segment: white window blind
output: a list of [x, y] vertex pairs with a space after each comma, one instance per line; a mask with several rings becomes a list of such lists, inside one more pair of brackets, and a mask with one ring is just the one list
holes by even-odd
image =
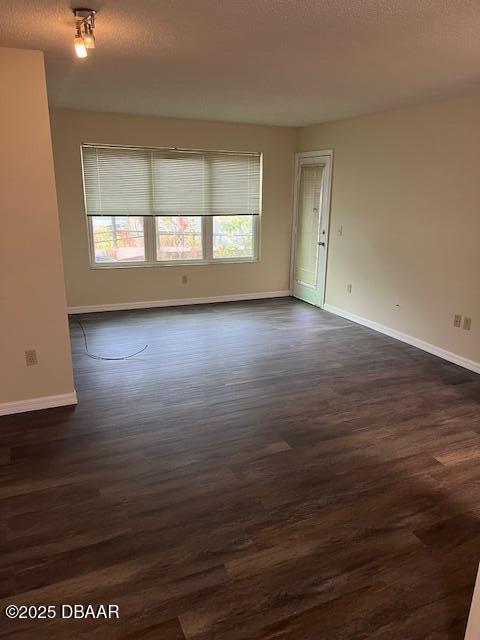
[[88, 216], [160, 216], [259, 215], [261, 207], [261, 153], [250, 153], [171, 150], [94, 145], [84, 144], [82, 148], [83, 174], [86, 212]]

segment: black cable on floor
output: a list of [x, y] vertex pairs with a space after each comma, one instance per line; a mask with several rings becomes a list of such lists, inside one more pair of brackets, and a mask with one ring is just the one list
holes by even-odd
[[131, 358], [143, 352], [147, 349], [149, 345], [147, 344], [141, 349], [129, 355], [117, 357], [106, 357], [100, 356], [90, 353], [88, 346], [88, 342], [85, 330], [80, 320], [75, 319], [80, 328], [82, 332], [84, 341], [85, 349], [87, 356], [93, 359], [99, 360], [112, 361], [119, 360], [123, 360]]

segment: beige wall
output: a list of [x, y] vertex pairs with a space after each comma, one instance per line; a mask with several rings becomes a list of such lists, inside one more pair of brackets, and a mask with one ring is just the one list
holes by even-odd
[[477, 640], [480, 636], [480, 568], [477, 575], [476, 585], [474, 590], [467, 628], [465, 638], [465, 640]]
[[[51, 112], [52, 132], [67, 292], [68, 306], [100, 305], [117, 303], [203, 297], [245, 293], [289, 290], [289, 273], [292, 197], [292, 178], [296, 137], [294, 129], [112, 114], [60, 109]], [[155, 146], [169, 146], [231, 150], [262, 151], [264, 156], [263, 211], [261, 222], [261, 260], [255, 263], [191, 266], [167, 266], [113, 269], [92, 269], [89, 265], [88, 249], [81, 176], [80, 147], [81, 142]], [[181, 279], [183, 274], [188, 275], [188, 284], [182, 285]]]
[[[4, 403], [56, 395], [73, 393], [73, 385], [57, 209], [43, 59], [41, 52], [0, 48], [0, 69], [1, 87], [0, 110], [0, 210], [2, 221], [0, 236], [0, 322], [1, 328], [0, 413], [7, 411]], [[38, 366], [26, 367], [24, 353], [25, 349], [37, 349]]]
[[[480, 97], [445, 102], [303, 128], [298, 133], [298, 150], [334, 149], [332, 211], [326, 298], [327, 303], [395, 329], [480, 363]], [[454, 313], [472, 317], [471, 332], [452, 327]], [[346, 292], [347, 283], [353, 283], [352, 294]], [[338, 235], [339, 226], [343, 226], [343, 236]]]

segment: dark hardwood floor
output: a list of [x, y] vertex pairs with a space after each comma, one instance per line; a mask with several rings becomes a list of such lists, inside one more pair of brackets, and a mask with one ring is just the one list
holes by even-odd
[[78, 406], [0, 418], [0, 609], [9, 604], [119, 604], [120, 620], [0, 620], [0, 638], [22, 639], [297, 640], [456, 640], [462, 639], [480, 553], [480, 377], [421, 351], [291, 299], [100, 314], [82, 317], [92, 352], [107, 356], [121, 355], [149, 345], [146, 351], [131, 360], [101, 361], [86, 357], [79, 327], [71, 320]]

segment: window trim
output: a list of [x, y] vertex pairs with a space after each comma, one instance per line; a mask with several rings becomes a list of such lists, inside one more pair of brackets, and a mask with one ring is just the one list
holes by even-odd
[[197, 216], [202, 218], [202, 234], [204, 258], [200, 260], [174, 260], [164, 261], [156, 259], [156, 236], [155, 221], [157, 216], [141, 216], [144, 220], [145, 261], [131, 261], [96, 263], [95, 258], [94, 237], [92, 223], [92, 216], [86, 216], [87, 237], [88, 241], [89, 264], [90, 268], [95, 270], [131, 268], [179, 267], [224, 264], [256, 263], [260, 261], [260, 234], [261, 226], [260, 222], [261, 214], [253, 216], [253, 241], [254, 255], [246, 257], [218, 258], [213, 258], [213, 223], [212, 216]]

